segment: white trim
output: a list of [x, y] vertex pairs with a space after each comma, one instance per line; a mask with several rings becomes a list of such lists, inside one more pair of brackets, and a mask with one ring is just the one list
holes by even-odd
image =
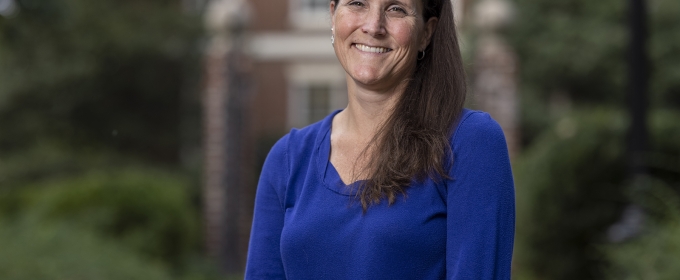
[[314, 33], [310, 34], [304, 33], [261, 33], [253, 35], [248, 41], [246, 50], [257, 60], [288, 60], [311, 59], [319, 59], [337, 61], [335, 53], [331, 43], [329, 29], [328, 33]]
[[346, 85], [345, 73], [346, 74], [344, 70], [339, 63], [325, 63], [321, 64], [309, 63], [297, 63], [290, 65], [287, 69], [287, 74], [290, 83], [297, 84], [322, 83], [328, 84], [335, 87]]
[[310, 7], [306, 6], [301, 2], [304, 0], [291, 0], [289, 3], [289, 21], [294, 28], [304, 30], [330, 30], [330, 1], [322, 1], [326, 3], [325, 8], [319, 9], [313, 9]]

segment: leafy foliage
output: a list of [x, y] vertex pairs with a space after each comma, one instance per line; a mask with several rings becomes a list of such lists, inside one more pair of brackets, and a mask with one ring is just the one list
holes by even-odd
[[[523, 274], [532, 274], [539, 279], [599, 279], [603, 277], [601, 268], [607, 265], [607, 257], [597, 246], [608, 242], [605, 234], [608, 228], [618, 220], [624, 206], [630, 204], [630, 199], [626, 196], [628, 183], [625, 176], [624, 139], [627, 122], [618, 111], [600, 109], [579, 111], [562, 119], [550, 130], [545, 132], [536, 142], [515, 164], [517, 186], [518, 224], [517, 241], [517, 265]], [[648, 154], [651, 174], [661, 181], [670, 183], [680, 180], [680, 170], [672, 171], [680, 160], [680, 124], [669, 121], [680, 117], [676, 112], [655, 112], [652, 118], [653, 143], [652, 152]], [[656, 158], [667, 158], [666, 163], [676, 163], [668, 166]]]
[[84, 176], [49, 181], [37, 185], [25, 187], [22, 204], [33, 217], [40, 221], [63, 221], [76, 224], [95, 231], [104, 236], [114, 237], [129, 247], [157, 260], [162, 260], [169, 264], [176, 264], [195, 247], [197, 240], [197, 215], [186, 195], [187, 185], [182, 178], [159, 172], [138, 169], [108, 172], [93, 172]]
[[136, 253], [109, 240], [103, 239], [88, 231], [83, 230], [68, 224], [59, 223], [48, 225], [25, 221], [20, 223], [1, 223], [0, 231], [0, 275], [3, 279], [28, 280], [66, 279], [81, 280], [91, 279], [110, 280], [129, 280], [137, 279], [152, 280], [171, 279], [165, 267], [150, 262], [140, 257]]
[[[519, 57], [520, 85], [523, 143], [528, 144], [553, 122], [560, 118], [560, 111], [554, 107], [555, 100], [565, 99], [575, 104], [623, 106], [628, 88], [627, 60], [629, 39], [627, 2], [615, 0], [590, 1], [586, 0], [560, 1], [538, 0], [516, 0], [518, 14], [512, 29], [508, 32], [509, 38]], [[648, 51], [650, 58], [650, 81], [649, 96], [653, 105], [662, 108], [680, 108], [680, 53], [672, 50], [680, 49], [680, 2], [673, 0], [645, 0], [649, 8], [649, 32]]]
[[179, 1], [159, 0], [148, 1], [20, 0], [18, 14], [8, 18], [0, 18], [0, 112], [0, 127], [4, 127], [0, 139], [0, 152], [5, 153], [29, 147], [37, 141], [49, 141], [72, 148], [109, 149], [157, 161], [173, 162], [177, 159], [179, 144], [179, 117], [184, 107], [182, 93], [186, 86], [185, 72], [195, 54], [194, 43], [198, 29], [198, 21], [182, 12]]
[[602, 258], [591, 248], [591, 244], [602, 242], [603, 234], [607, 227], [616, 221], [621, 209], [626, 203], [620, 187], [624, 180], [622, 155], [623, 147], [621, 135], [625, 123], [622, 118], [607, 112], [599, 112], [590, 116], [566, 118], [552, 130], [545, 133], [530, 150], [525, 153], [515, 166], [517, 180], [518, 226], [518, 242], [527, 252], [518, 252], [521, 266], [530, 267], [539, 278], [552, 279], [597, 279], [597, 269]]
[[[199, 59], [200, 15], [183, 12], [181, 0], [99, 0], [14, 0], [18, 5], [18, 14], [0, 18], [0, 180], [0, 220], [6, 220], [7, 231], [2, 232], [0, 267], [0, 279], [167, 279], [168, 275], [179, 274], [187, 279], [216, 279], [211, 271], [214, 267], [199, 256], [199, 227], [196, 178], [186, 166], [179, 167], [180, 157], [197, 145], [198, 125], [198, 95], [191, 95], [197, 84]], [[40, 257], [43, 250], [45, 262], [32, 271], [28, 260]], [[16, 235], [25, 235], [15, 239], [36, 246], [4, 246]], [[11, 254], [19, 254], [22, 258], [10, 261]], [[79, 262], [93, 269], [75, 267]], [[45, 235], [24, 233], [45, 231]], [[65, 245], [50, 245], [51, 240]], [[99, 250], [107, 256], [95, 256]], [[137, 272], [148, 268], [148, 273]]]
[[652, 62], [651, 67], [652, 73], [650, 82], [652, 97], [655, 105], [661, 107], [672, 107], [676, 108], [680, 107], [680, 55], [676, 50], [680, 49], [680, 16], [680, 2], [671, 0], [652, 0], [648, 2], [650, 13], [650, 41], [648, 46]]
[[[649, 263], [624, 254], [650, 252], [656, 245], [646, 238], [620, 250], [600, 250], [602, 244], [608, 243], [604, 232], [619, 219], [621, 210], [631, 202], [626, 193], [632, 183], [626, 180], [626, 133], [628, 121], [622, 111], [607, 108], [622, 108], [628, 92], [629, 74], [627, 67], [629, 38], [628, 5], [626, 1], [610, 0], [592, 1], [584, 0], [562, 1], [536, 0], [515, 0], [516, 14], [514, 25], [505, 33], [519, 56], [521, 126], [522, 144], [527, 148], [513, 166], [516, 173], [518, 218], [515, 272], [518, 279], [602, 279], [609, 263], [618, 268], [625, 266], [636, 272]], [[648, 14], [648, 50], [650, 67], [649, 94], [652, 111], [649, 122], [651, 150], [644, 158], [651, 178], [672, 188], [680, 188], [680, 127], [677, 123], [678, 113], [673, 111], [680, 107], [680, 52], [674, 51], [680, 48], [680, 2], [673, 0], [647, 0]], [[650, 236], [666, 240], [666, 230], [674, 233], [673, 224], [652, 225]], [[675, 251], [668, 249], [653, 257], [653, 262]], [[641, 279], [656, 279], [648, 274]]]
[[518, 0], [517, 3], [519, 15], [511, 37], [520, 57], [522, 81], [543, 97], [557, 91], [564, 91], [575, 99], [595, 101], [612, 101], [621, 96], [624, 82], [626, 33], [625, 18], [625, 2], [614, 0], [592, 1], [564, 1]]
[[[221, 279], [222, 275], [216, 265], [200, 255], [198, 240], [199, 218], [192, 198], [190, 185], [185, 176], [131, 164], [127, 168], [113, 167], [106, 171], [96, 169], [67, 173], [60, 176], [50, 176], [37, 180], [13, 180], [11, 188], [0, 188], [0, 224], [4, 221], [12, 234], [28, 231], [39, 231], [43, 229], [60, 236], [61, 232], [84, 237], [63, 241], [75, 248], [59, 246], [27, 248], [19, 253], [27, 259], [41, 257], [40, 250], [52, 250], [45, 258], [55, 258], [61, 254], [65, 259], [81, 257], [81, 253], [71, 251], [83, 247], [113, 246], [126, 253], [111, 253], [110, 258], [124, 257], [130, 255], [134, 262], [140, 260], [138, 266], [161, 271], [165, 275], [170, 275], [175, 279], [194, 279], [199, 280]], [[15, 279], [9, 276], [17, 274], [17, 279], [51, 279], [25, 271], [26, 265], [16, 267], [11, 270], [1, 270], [4, 265], [11, 266], [13, 262], [0, 258], [0, 278]], [[101, 271], [121, 271], [111, 277], [127, 272], [126, 268], [115, 268], [120, 262], [112, 258], [109, 266], [92, 259], [93, 273]], [[27, 236], [26, 242], [42, 242], [29, 240], [42, 236]], [[55, 270], [67, 265], [57, 262]]]
[[680, 196], [663, 182], [654, 181], [646, 195], [647, 199], [636, 199], [650, 212], [656, 214], [649, 219], [644, 233], [635, 239], [621, 244], [604, 245], [603, 249], [613, 265], [606, 269], [608, 279], [622, 279], [626, 280], [641, 279], [680, 279], [680, 266], [676, 265], [680, 262]]

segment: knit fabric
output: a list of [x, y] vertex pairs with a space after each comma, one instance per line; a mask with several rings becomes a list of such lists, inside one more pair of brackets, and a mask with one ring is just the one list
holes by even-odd
[[330, 129], [335, 112], [319, 122], [299, 130], [294, 129], [275, 144], [265, 161], [258, 186], [246, 270], [245, 279], [509, 279], [514, 235], [514, 187], [504, 134], [498, 124], [486, 113], [465, 109], [451, 140], [455, 160], [449, 171], [450, 180], [415, 182], [406, 190], [406, 194], [390, 206], [386, 201], [370, 207], [365, 214], [354, 196], [354, 185], [345, 185], [329, 160], [330, 148]]

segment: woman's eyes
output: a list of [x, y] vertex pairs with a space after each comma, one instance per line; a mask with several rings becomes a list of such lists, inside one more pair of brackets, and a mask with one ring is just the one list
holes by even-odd
[[[388, 7], [386, 11], [392, 13], [399, 13], [405, 15], [409, 13], [403, 8], [395, 5], [393, 6]], [[366, 4], [361, 1], [351, 1], [346, 4], [349, 6], [354, 6], [361, 7], [366, 6], [364, 5]]]
[[390, 12], [396, 12], [404, 14], [407, 14], [406, 10], [404, 8], [397, 6], [390, 6], [387, 11]]
[[[391, 5], [386, 9], [386, 13], [397, 16], [404, 16], [409, 15], [409, 12], [404, 8], [398, 5]], [[356, 1], [350, 1], [345, 5], [356, 7], [365, 7], [368, 5], [363, 1], [358, 1], [354, 0]]]

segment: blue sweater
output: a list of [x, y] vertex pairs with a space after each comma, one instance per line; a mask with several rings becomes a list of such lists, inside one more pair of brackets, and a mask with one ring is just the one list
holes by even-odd
[[351, 186], [345, 186], [329, 160], [331, 123], [336, 112], [319, 122], [299, 130], [294, 129], [275, 144], [265, 162], [258, 185], [245, 279], [509, 279], [514, 235], [514, 188], [505, 139], [501, 128], [487, 113], [465, 110], [451, 140], [454, 156], [454, 163], [449, 170], [450, 180], [436, 183], [429, 179], [421, 183], [415, 183], [407, 189], [407, 196], [399, 198], [391, 207], [387, 202], [371, 206], [364, 215], [361, 205], [354, 198]]

